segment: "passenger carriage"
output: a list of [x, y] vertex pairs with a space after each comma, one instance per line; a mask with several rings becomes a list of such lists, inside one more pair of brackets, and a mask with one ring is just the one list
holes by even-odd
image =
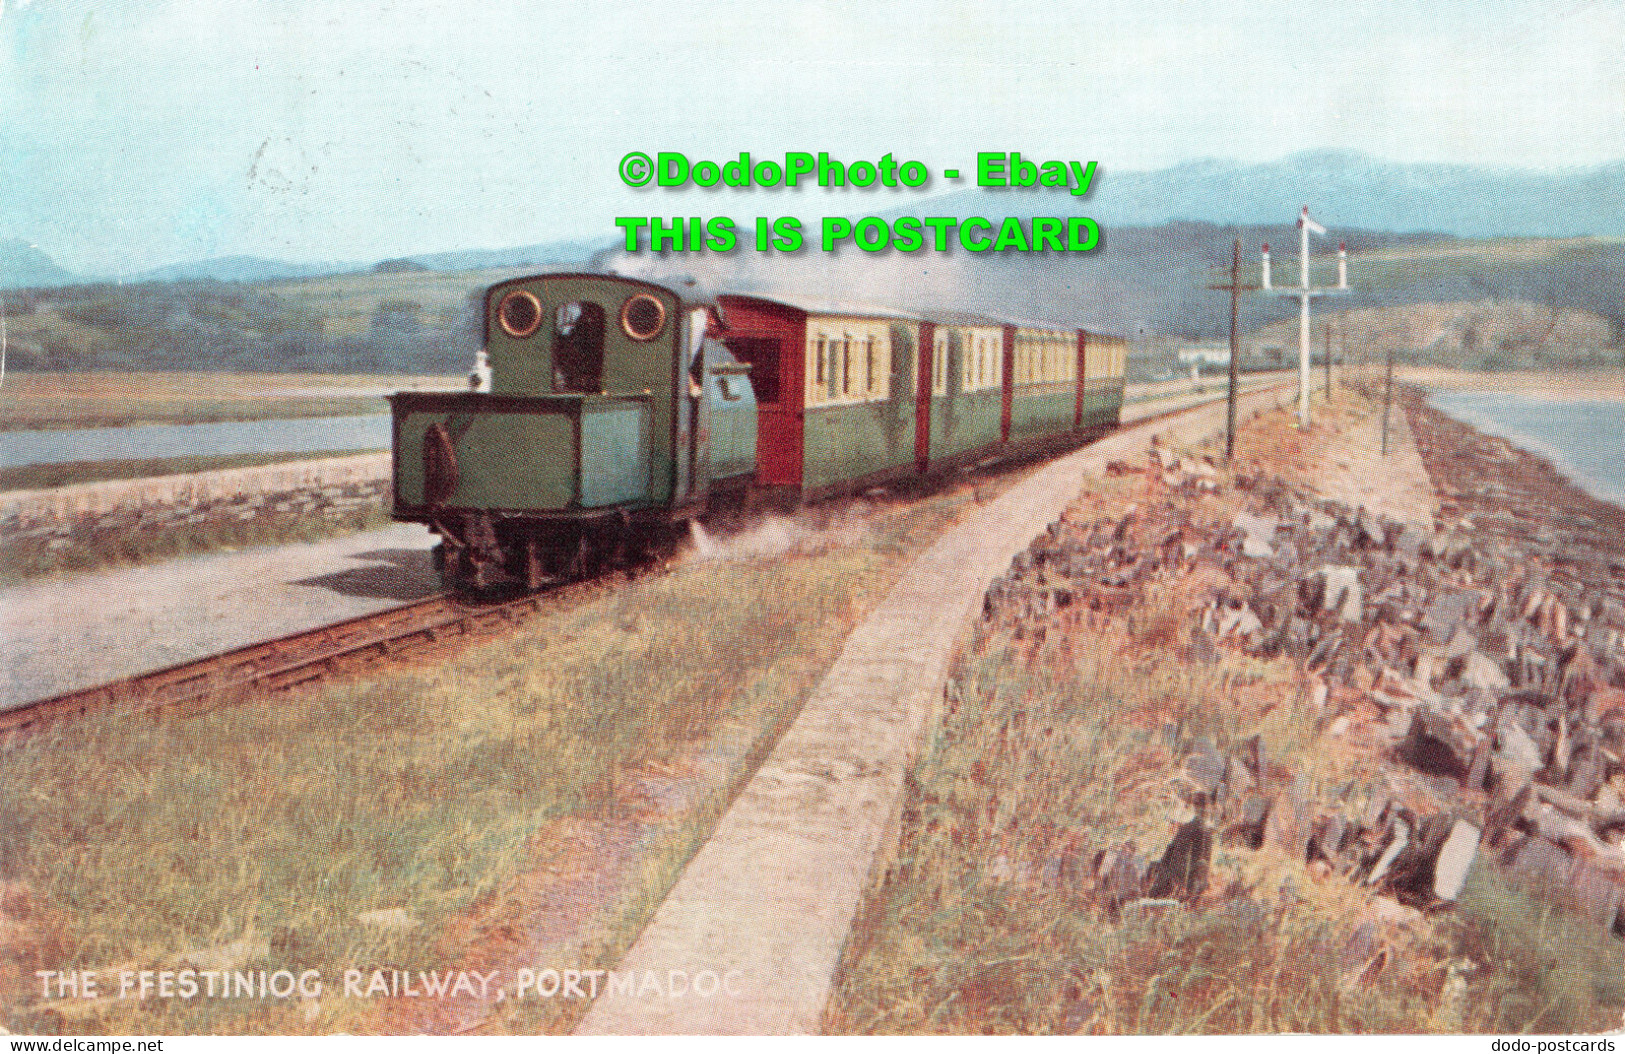
[[1018, 454], [1075, 444], [1116, 425], [1122, 398], [1126, 343], [1120, 338], [1023, 324], [965, 312], [910, 313], [782, 295], [770, 297], [727, 294], [716, 297], [723, 322], [723, 342], [734, 357], [750, 366], [758, 402], [758, 485], [789, 489], [806, 501], [906, 476], [929, 473], [1002, 454]]

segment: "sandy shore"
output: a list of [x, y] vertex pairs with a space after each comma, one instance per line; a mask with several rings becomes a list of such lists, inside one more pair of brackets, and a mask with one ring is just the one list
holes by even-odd
[[1625, 403], [1625, 369], [1566, 372], [1537, 372], [1531, 371], [1496, 373], [1453, 370], [1431, 367], [1396, 369], [1396, 380], [1428, 388], [1472, 391], [1512, 393], [1556, 400], [1606, 400]]

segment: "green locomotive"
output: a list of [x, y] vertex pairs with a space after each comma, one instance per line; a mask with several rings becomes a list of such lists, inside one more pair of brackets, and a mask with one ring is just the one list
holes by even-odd
[[552, 274], [505, 281], [486, 292], [486, 342], [472, 392], [393, 395], [394, 519], [426, 523], [441, 539], [435, 559], [448, 586], [478, 588], [508, 581], [529, 588], [587, 574], [598, 564], [659, 532], [756, 493], [771, 492], [793, 503], [944, 469], [999, 453], [1073, 445], [1116, 424], [1121, 405], [1124, 349], [1121, 339], [961, 314], [936, 318], [863, 306], [749, 296], [692, 297], [653, 283], [602, 274]]

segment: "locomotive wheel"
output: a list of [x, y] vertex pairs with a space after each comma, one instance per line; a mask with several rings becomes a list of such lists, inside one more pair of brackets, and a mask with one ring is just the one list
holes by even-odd
[[568, 562], [566, 570], [566, 577], [572, 580], [581, 580], [589, 577], [592, 571], [593, 559], [592, 548], [585, 534], [579, 536], [574, 554]]

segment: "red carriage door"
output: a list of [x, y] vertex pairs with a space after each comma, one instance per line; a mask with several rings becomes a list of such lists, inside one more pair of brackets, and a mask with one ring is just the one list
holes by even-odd
[[736, 358], [751, 365], [750, 377], [757, 402], [757, 484], [767, 486], [800, 486], [802, 481], [804, 354], [805, 315], [793, 308], [759, 300], [726, 296], [718, 298], [726, 317], [726, 345]]

